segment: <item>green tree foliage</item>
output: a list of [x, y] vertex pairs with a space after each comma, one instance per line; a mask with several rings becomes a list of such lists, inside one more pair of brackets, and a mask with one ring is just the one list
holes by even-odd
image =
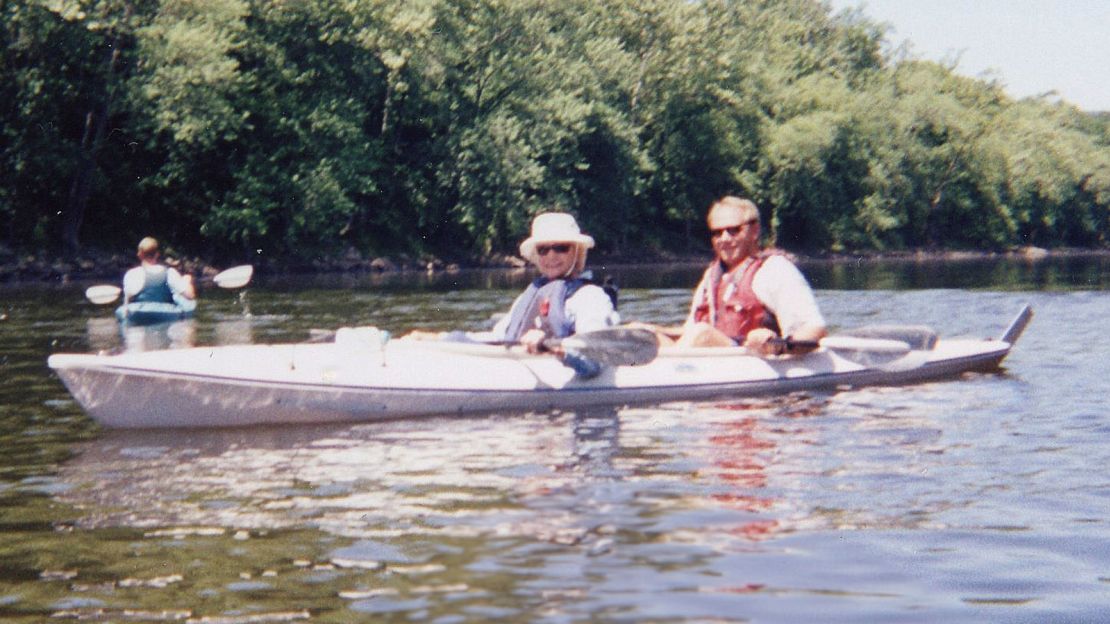
[[999, 120], [994, 137], [1005, 174], [1000, 181], [1009, 204], [1013, 206], [1013, 217], [1021, 240], [1037, 245], [1048, 246], [1062, 245], [1081, 246], [1104, 245], [1109, 238], [1110, 214], [1106, 211], [1110, 197], [1110, 151], [1100, 137], [1083, 130], [1087, 123], [1086, 116], [1065, 105], [1047, 106], [1031, 100], [1010, 106]]
[[243, 36], [237, 52], [243, 89], [230, 94], [230, 119], [240, 119], [233, 136], [221, 141], [218, 149], [223, 166], [213, 177], [212, 197], [199, 230], [208, 237], [265, 257], [307, 257], [338, 246], [343, 236], [373, 212], [379, 174], [384, 170], [380, 125], [376, 122], [384, 90], [384, 67], [357, 44], [358, 31], [343, 3], [263, 3], [255, 3], [247, 20], [251, 27]]
[[74, 150], [70, 137], [80, 133], [82, 96], [93, 87], [82, 83], [86, 61], [85, 54], [96, 42], [82, 29], [74, 29], [41, 6], [15, 2], [0, 3], [0, 31], [3, 37], [3, 63], [0, 67], [0, 226], [0, 237], [9, 245], [45, 246], [60, 242], [60, 219], [57, 214], [66, 201], [66, 187], [58, 182], [68, 178]]
[[172, 240], [178, 248], [219, 260], [247, 256], [283, 262], [316, 261], [341, 253], [430, 255], [464, 260], [513, 251], [535, 213], [552, 208], [574, 212], [606, 252], [705, 250], [703, 211], [720, 194], [743, 194], [758, 201], [775, 243], [788, 248], [837, 251], [923, 247], [1106, 246], [1110, 232], [1110, 117], [1039, 99], [1012, 101], [996, 84], [956, 76], [951, 67], [882, 53], [883, 29], [856, 12], [836, 14], [817, 0], [783, 0], [674, 2], [670, 0], [321, 0], [313, 3], [257, 0], [27, 0], [0, 2], [3, 60], [0, 75], [0, 236], [10, 248], [128, 248], [145, 233]]

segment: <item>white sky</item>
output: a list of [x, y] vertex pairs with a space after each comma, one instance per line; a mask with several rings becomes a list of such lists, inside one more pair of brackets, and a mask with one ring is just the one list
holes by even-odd
[[834, 11], [862, 6], [864, 14], [875, 21], [890, 25], [886, 40], [892, 49], [908, 40], [914, 57], [940, 61], [959, 59], [956, 71], [967, 76], [995, 78], [1005, 86], [1007, 93], [1018, 99], [1055, 90], [1059, 97], [1087, 111], [1110, 111], [1110, 0], [828, 0]]

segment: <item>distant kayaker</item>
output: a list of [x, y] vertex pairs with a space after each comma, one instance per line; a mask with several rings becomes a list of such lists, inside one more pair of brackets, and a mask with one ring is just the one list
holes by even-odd
[[568, 213], [549, 212], [536, 215], [531, 226], [531, 235], [520, 244], [520, 255], [539, 269], [540, 274], [514, 302], [509, 311], [488, 332], [451, 332], [447, 334], [430, 334], [415, 332], [409, 336], [416, 339], [439, 339], [481, 342], [518, 342], [534, 353], [542, 351], [542, 342], [549, 338], [562, 338], [578, 333], [602, 329], [619, 324], [620, 320], [611, 297], [602, 287], [594, 283], [591, 271], [585, 269], [588, 250], [594, 246], [594, 239], [581, 231], [574, 217]]
[[[771, 340], [777, 337], [787, 337], [796, 341], [817, 341], [827, 334], [826, 326], [808, 282], [794, 264], [780, 250], [762, 250], [760, 239], [760, 218], [758, 208], [751, 200], [726, 195], [709, 208], [707, 220], [715, 255], [695, 291], [687, 320], [682, 327], [656, 328], [657, 332], [677, 340], [678, 346], [731, 346], [740, 345], [765, 355], [777, 355], [785, 351], [782, 342]], [[790, 352], [805, 352], [806, 348], [796, 348]]]
[[160, 252], [158, 240], [151, 237], [144, 237], [139, 243], [136, 255], [142, 264], [127, 271], [123, 279], [123, 291], [130, 302], [150, 302], [181, 303], [181, 299], [193, 300], [197, 297], [192, 275], [183, 275], [175, 269], [160, 263]]

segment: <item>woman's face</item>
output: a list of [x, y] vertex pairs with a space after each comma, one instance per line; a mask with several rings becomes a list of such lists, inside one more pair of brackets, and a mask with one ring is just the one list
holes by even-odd
[[556, 279], [569, 277], [575, 265], [577, 248], [575, 244], [567, 242], [557, 242], [553, 243], [543, 243], [536, 245], [536, 253], [538, 257], [537, 265], [541, 273], [549, 279]]

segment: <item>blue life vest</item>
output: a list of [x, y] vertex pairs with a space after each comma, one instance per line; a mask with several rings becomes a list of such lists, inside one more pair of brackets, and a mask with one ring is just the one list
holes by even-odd
[[551, 337], [562, 338], [575, 333], [574, 323], [567, 318], [565, 309], [566, 301], [583, 286], [592, 283], [592, 273], [585, 271], [577, 277], [567, 280], [559, 279], [551, 280], [541, 276], [532, 282], [510, 311], [510, 319], [506, 329], [504, 340], [517, 342], [523, 334], [531, 329], [538, 328], [542, 329]]
[[144, 275], [145, 281], [141, 290], [136, 294], [130, 297], [130, 301], [135, 302], [151, 302], [174, 303], [174, 298], [173, 293], [168, 284], [167, 276], [168, 272], [165, 267], [159, 266], [154, 271], [149, 268], [144, 268]]

